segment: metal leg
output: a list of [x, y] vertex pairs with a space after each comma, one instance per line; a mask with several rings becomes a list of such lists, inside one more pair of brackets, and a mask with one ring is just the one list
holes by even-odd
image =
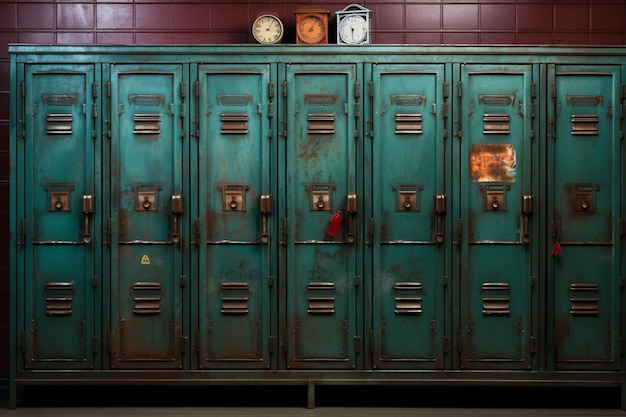
[[308, 403], [307, 408], [311, 409], [315, 408], [315, 385], [313, 380], [309, 380], [308, 385]]

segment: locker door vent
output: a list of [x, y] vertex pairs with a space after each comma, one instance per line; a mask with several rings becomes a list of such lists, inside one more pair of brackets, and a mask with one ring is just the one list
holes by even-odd
[[134, 313], [142, 315], [153, 314], [160, 314], [161, 312], [160, 308], [161, 294], [161, 287], [160, 283], [154, 282], [135, 282], [132, 288], [134, 304]]
[[481, 290], [483, 305], [483, 309], [482, 311], [483, 315], [497, 316], [510, 315], [510, 285], [507, 283], [482, 283]]
[[134, 119], [134, 127], [133, 134], [150, 135], [156, 135], [160, 134], [160, 114], [156, 113], [157, 114], [134, 114], [133, 121]]
[[334, 123], [335, 117], [333, 113], [312, 113], [308, 115], [308, 134], [314, 135], [325, 134], [335, 134]]
[[46, 315], [51, 316], [67, 316], [72, 314], [72, 305], [73, 297], [75, 293], [75, 289], [72, 283], [68, 282], [50, 282], [45, 285]]
[[334, 304], [336, 292], [336, 288], [334, 283], [319, 282], [312, 282], [307, 285], [307, 292], [309, 305], [307, 310], [309, 314], [335, 314]]
[[248, 283], [236, 282], [225, 282], [220, 285], [220, 292], [222, 299], [222, 305], [221, 314], [246, 314], [249, 312], [248, 305], [250, 290]]
[[393, 289], [395, 304], [395, 314], [400, 315], [421, 315], [423, 311], [422, 309], [423, 287], [421, 283], [417, 282], [399, 282], [394, 285]]
[[396, 122], [395, 133], [398, 134], [422, 134], [422, 113], [397, 113], [395, 116], [395, 124]]
[[572, 135], [598, 135], [598, 116], [593, 114], [579, 114], [571, 116], [571, 121], [572, 125], [571, 132]]
[[598, 299], [599, 293], [599, 288], [597, 283], [572, 283], [569, 288], [571, 299], [571, 307], [570, 314], [573, 316], [597, 316], [599, 313], [598, 307], [599, 303]]
[[53, 114], [46, 114], [46, 134], [53, 135], [71, 135], [73, 131], [72, 129], [73, 117], [70, 113], [64, 114], [60, 114], [57, 113]]
[[231, 114], [223, 113], [221, 116], [221, 134], [248, 134], [248, 115], [245, 113], [236, 113]]
[[510, 134], [510, 115], [506, 114], [483, 114], [483, 134]]

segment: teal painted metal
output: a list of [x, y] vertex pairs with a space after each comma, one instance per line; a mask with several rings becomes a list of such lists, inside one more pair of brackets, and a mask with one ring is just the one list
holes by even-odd
[[111, 70], [111, 150], [110, 200], [111, 290], [111, 367], [117, 369], [136, 369], [183, 368], [182, 352], [184, 348], [183, 305], [186, 271], [187, 267], [183, 258], [184, 246], [188, 241], [181, 231], [189, 211], [184, 202], [183, 160], [187, 152], [184, 126], [187, 94], [181, 90], [185, 81], [183, 65], [114, 65]]
[[194, 227], [200, 252], [198, 281], [199, 287], [199, 366], [204, 369], [219, 368], [270, 368], [275, 331], [273, 324], [277, 318], [277, 308], [272, 303], [276, 298], [271, 259], [276, 244], [272, 181], [276, 181], [275, 166], [276, 142], [272, 140], [276, 87], [274, 66], [268, 64], [246, 65], [201, 65], [198, 69], [198, 147], [199, 175], [193, 178], [192, 188], [199, 198], [199, 213]]
[[461, 65], [461, 104], [462, 114], [460, 175], [461, 193], [459, 218], [463, 220], [463, 232], [461, 236], [460, 271], [461, 365], [465, 369], [531, 369], [531, 338], [535, 337], [534, 310], [537, 305], [537, 292], [533, 289], [534, 264], [538, 239], [533, 214], [534, 210], [533, 167], [533, 135], [536, 130], [534, 114], [535, 98], [533, 83], [537, 78], [537, 67], [530, 65]]
[[[15, 405], [16, 385], [77, 383], [296, 384], [313, 387], [320, 384], [400, 384], [623, 385], [624, 236], [623, 98], [624, 50], [620, 48], [366, 46], [358, 49], [339, 46], [11, 46], [11, 89], [11, 403]], [[56, 316], [45, 311], [66, 311], [71, 297], [72, 313]], [[336, 235], [327, 224], [341, 218]], [[556, 241], [560, 242], [561, 254], [551, 255]], [[87, 218], [91, 242], [84, 242]]]
[[445, 262], [445, 248], [449, 241], [449, 221], [445, 179], [446, 170], [450, 167], [448, 144], [445, 135], [449, 129], [447, 116], [451, 74], [443, 64], [418, 66], [403, 65], [374, 65], [372, 72], [372, 166], [365, 170], [367, 182], [373, 185], [372, 195], [373, 211], [372, 233], [373, 263], [371, 273], [373, 288], [373, 366], [378, 369], [443, 369], [445, 362], [445, 345], [449, 339], [449, 327], [446, 323], [446, 308], [451, 304], [446, 290], [449, 267]]
[[[363, 143], [357, 140], [360, 106], [361, 71], [354, 65], [294, 65], [286, 65], [286, 105], [283, 111], [286, 122], [284, 186], [286, 191], [285, 212], [284, 216], [287, 224], [284, 238], [286, 273], [286, 331], [287, 367], [293, 369], [321, 368], [330, 369], [348, 369], [357, 367], [356, 351], [361, 348], [357, 323], [360, 314], [358, 310], [360, 241], [357, 224], [359, 209], [358, 147]], [[341, 216], [341, 227], [335, 232], [327, 232], [332, 215]]]
[[620, 114], [614, 110], [621, 107], [620, 86], [621, 68], [617, 66], [580, 66], [552, 65], [547, 68], [550, 85], [550, 97], [548, 113], [554, 127], [549, 133], [548, 172], [548, 196], [551, 203], [548, 210], [552, 248], [548, 269], [552, 292], [548, 301], [551, 308], [551, 335], [555, 354], [550, 360], [556, 369], [621, 369], [620, 325], [622, 312], [620, 304], [623, 283], [620, 278], [620, 244], [622, 233], [619, 222], [620, 204], [620, 170], [622, 162]]
[[[100, 215], [95, 219], [96, 170], [99, 157], [95, 115], [97, 111], [96, 95], [92, 94], [92, 86], [97, 82], [93, 65], [29, 65], [25, 67], [24, 109], [23, 122], [25, 135], [24, 160], [24, 237], [22, 241], [26, 262], [18, 269], [24, 297], [24, 368], [29, 369], [90, 369], [95, 367], [95, 359], [98, 349], [92, 348], [96, 335], [97, 287], [93, 281], [96, 275], [98, 247], [100, 243], [99, 232], [95, 227]], [[68, 159], [76, 162], [68, 164]]]

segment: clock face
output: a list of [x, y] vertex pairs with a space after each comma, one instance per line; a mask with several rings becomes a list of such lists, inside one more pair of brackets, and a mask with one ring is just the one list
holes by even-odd
[[283, 23], [275, 16], [267, 14], [258, 17], [254, 22], [252, 26], [252, 33], [257, 42], [264, 44], [274, 44], [280, 42], [283, 36], [284, 30]]
[[298, 35], [303, 42], [313, 44], [319, 43], [323, 40], [326, 35], [326, 30], [324, 22], [317, 16], [312, 15], [308, 15], [303, 17], [299, 22], [297, 28]]
[[367, 36], [368, 25], [366, 20], [363, 16], [357, 15], [349, 15], [341, 20], [339, 30], [339, 35], [342, 41], [347, 44], [359, 44], [366, 40]]

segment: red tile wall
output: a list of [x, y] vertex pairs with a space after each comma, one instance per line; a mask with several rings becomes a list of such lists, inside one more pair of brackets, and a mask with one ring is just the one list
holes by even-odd
[[[0, 379], [8, 375], [8, 334], [9, 272], [8, 251], [10, 242], [8, 222], [9, 156], [9, 72], [7, 43], [59, 44], [218, 44], [253, 43], [248, 29], [254, 18], [262, 12], [277, 13], [286, 25], [285, 43], [293, 43], [294, 10], [304, 5], [321, 5], [334, 12], [342, 9], [353, 1], [267, 2], [263, 0], [244, 1], [230, 0], [215, 1], [209, 0], [23, 0], [19, 1], [1, 0], [0, 7]], [[626, 8], [624, 0], [375, 0], [359, 3], [372, 10], [372, 42], [378, 44], [495, 44], [622, 45], [626, 42]]]

